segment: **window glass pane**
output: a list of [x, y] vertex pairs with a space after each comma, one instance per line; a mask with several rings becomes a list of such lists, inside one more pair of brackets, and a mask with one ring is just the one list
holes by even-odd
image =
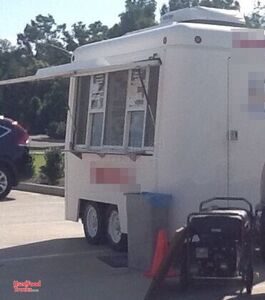
[[100, 109], [104, 108], [103, 107], [104, 100], [105, 86], [105, 74], [98, 74], [93, 76], [91, 90], [91, 110]]
[[145, 130], [145, 139], [144, 146], [147, 147], [152, 147], [154, 144], [154, 136], [155, 128], [151, 117], [150, 110], [151, 108], [151, 110], [155, 121], [156, 119], [157, 98], [158, 91], [159, 79], [159, 66], [155, 66], [150, 68], [149, 82], [148, 91], [148, 96], [150, 107], [150, 109], [147, 107], [146, 123]]
[[128, 79], [128, 71], [121, 71], [115, 72], [109, 74], [107, 98], [106, 111], [105, 127], [104, 140], [104, 145], [117, 146], [122, 146], [123, 144], [124, 125], [126, 104], [127, 85]]
[[8, 129], [2, 126], [0, 126], [0, 137], [1, 137], [5, 135], [6, 135], [7, 131], [8, 131]]
[[[145, 101], [145, 97], [144, 92], [141, 81], [139, 75], [139, 70], [134, 68], [131, 72], [129, 88], [128, 95], [128, 105], [129, 109], [135, 109], [137, 110], [144, 109]], [[141, 69], [140, 72], [143, 82], [146, 83], [147, 75], [147, 70], [145, 69]]]
[[103, 113], [94, 113], [92, 114], [91, 115], [92, 119], [91, 126], [91, 138], [90, 145], [93, 146], [101, 146], [102, 125], [103, 121]]
[[136, 112], [131, 112], [130, 124], [129, 137], [129, 147], [142, 147], [143, 126], [144, 116], [144, 111], [134, 111]]
[[89, 99], [90, 81], [90, 76], [87, 76], [83, 77], [79, 77], [78, 80], [77, 87], [76, 108], [75, 124], [76, 128], [75, 133], [75, 144], [82, 145], [84, 145], [86, 141], [86, 130], [87, 126], [88, 110]]

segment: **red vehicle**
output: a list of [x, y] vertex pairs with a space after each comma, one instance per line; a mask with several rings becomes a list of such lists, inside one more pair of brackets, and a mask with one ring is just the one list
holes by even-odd
[[27, 146], [29, 138], [29, 136], [26, 130], [14, 120], [0, 116], [0, 200], [4, 199], [9, 193], [11, 189], [19, 183], [19, 181], [27, 179], [32, 176], [32, 159], [29, 153], [29, 150]]

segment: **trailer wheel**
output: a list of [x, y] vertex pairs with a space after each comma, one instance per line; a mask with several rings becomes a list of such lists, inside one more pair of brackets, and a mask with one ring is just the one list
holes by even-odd
[[11, 191], [12, 185], [12, 176], [9, 170], [5, 167], [1, 165], [0, 166], [0, 200], [4, 199], [9, 193]]
[[123, 252], [127, 251], [127, 235], [121, 232], [119, 216], [117, 206], [110, 205], [107, 211], [107, 236], [108, 242], [110, 246], [113, 250]]
[[105, 234], [104, 225], [103, 215], [103, 211], [102, 207], [98, 204], [94, 202], [88, 202], [85, 207], [84, 210], [82, 219], [83, 225], [84, 230], [87, 241], [91, 244], [97, 244], [101, 243], [104, 239]]

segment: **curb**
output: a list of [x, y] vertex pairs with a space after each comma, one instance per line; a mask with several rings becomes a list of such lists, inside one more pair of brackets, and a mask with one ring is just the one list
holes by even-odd
[[65, 191], [64, 187], [60, 187], [47, 185], [31, 183], [24, 182], [20, 182], [15, 188], [14, 186], [14, 190], [18, 190], [23, 191], [37, 193], [50, 195], [64, 197], [65, 193]]

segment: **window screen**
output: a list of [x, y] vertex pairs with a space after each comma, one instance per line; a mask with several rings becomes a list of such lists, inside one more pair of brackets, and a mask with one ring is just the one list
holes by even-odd
[[[155, 125], [154, 122], [156, 117], [159, 77], [159, 66], [146, 66], [141, 68], [125, 70], [79, 77], [77, 82], [76, 103], [76, 115], [74, 141], [76, 145], [82, 145], [88, 147], [122, 147], [126, 150], [128, 148], [150, 148], [154, 146]], [[147, 100], [146, 92], [148, 96], [148, 102]]]
[[90, 99], [89, 116], [90, 124], [89, 128], [90, 142], [90, 146], [98, 146], [96, 147], [102, 146], [102, 135], [104, 115], [105, 105], [105, 98], [107, 78], [107, 74], [98, 74], [92, 76], [91, 84], [90, 89]]
[[106, 75], [104, 74], [97, 74], [92, 77], [91, 90], [90, 98], [91, 100], [91, 105], [90, 107], [91, 111], [94, 110], [99, 110], [103, 109], [105, 93], [105, 89]]
[[115, 146], [123, 146], [124, 125], [126, 105], [127, 86], [128, 80], [128, 71], [120, 71], [118, 72], [114, 72], [109, 74], [106, 109], [105, 124], [104, 145]]
[[129, 143], [128, 147], [138, 147], [136, 148], [142, 147], [143, 128], [144, 120], [144, 111], [134, 111], [129, 114], [131, 114], [130, 121]]
[[75, 143], [78, 145], [82, 145], [86, 144], [86, 133], [88, 114], [89, 95], [90, 87], [90, 76], [86, 76], [84, 77], [79, 77], [78, 79], [77, 88], [77, 92], [76, 113], [76, 122], [75, 139]]
[[100, 146], [101, 144], [102, 122], [103, 124], [103, 113], [95, 113], [91, 114], [92, 118], [91, 127], [91, 138], [90, 145], [93, 146]]

